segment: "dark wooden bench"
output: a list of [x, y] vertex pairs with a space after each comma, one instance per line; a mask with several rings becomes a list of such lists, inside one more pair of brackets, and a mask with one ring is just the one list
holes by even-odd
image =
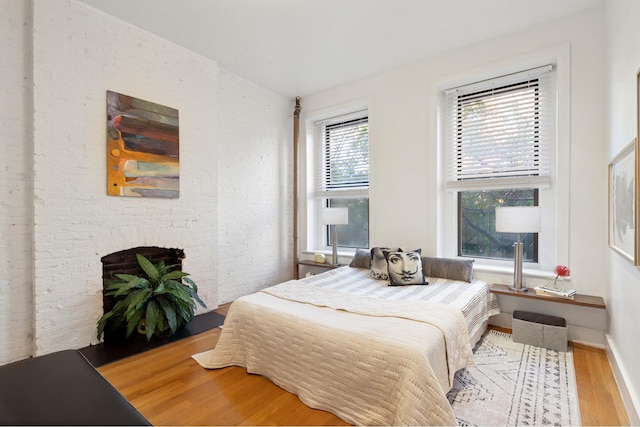
[[5, 425], [151, 425], [148, 421], [93, 367], [81, 353], [75, 350], [65, 350], [0, 366], [0, 424]]

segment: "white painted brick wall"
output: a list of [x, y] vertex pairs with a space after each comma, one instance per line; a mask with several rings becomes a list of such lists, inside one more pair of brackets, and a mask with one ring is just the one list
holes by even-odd
[[[199, 285], [201, 295], [211, 310], [217, 306], [217, 268], [215, 261], [217, 250], [217, 195], [216, 146], [210, 138], [217, 133], [216, 111], [217, 64], [75, 1], [49, 1], [35, 0], [34, 5], [34, 168], [35, 190], [35, 337], [36, 355], [66, 348], [78, 348], [96, 342], [96, 322], [102, 313], [101, 257], [112, 252], [137, 246], [179, 247], [185, 249], [184, 267]], [[106, 195], [106, 93], [108, 89], [179, 109], [180, 116], [181, 164], [181, 191], [179, 200], [110, 197]]]
[[31, 102], [31, 67], [30, 2], [13, 0], [0, 0], [0, 53], [3, 59], [0, 63], [0, 142], [3, 151], [0, 159], [0, 364], [28, 357], [32, 352], [33, 311], [32, 282], [33, 259], [32, 254], [32, 187]]
[[[184, 270], [190, 272], [210, 310], [216, 307], [223, 294], [225, 301], [288, 277], [291, 248], [290, 187], [290, 101], [220, 69], [214, 62], [116, 19], [75, 0], [35, 0], [33, 6], [33, 117], [31, 111], [29, 84], [24, 83], [19, 65], [28, 60], [30, 27], [22, 1], [0, 0], [3, 25], [13, 36], [2, 38], [3, 53], [8, 50], [12, 70], [4, 75], [0, 91], [16, 98], [16, 106], [1, 106], [18, 116], [9, 124], [2, 113], [3, 138], [12, 147], [2, 159], [3, 183], [0, 204], [2, 211], [2, 260], [0, 316], [0, 364], [32, 354], [39, 355], [66, 348], [79, 348], [96, 342], [96, 322], [102, 313], [101, 257], [112, 252], [146, 244], [185, 249]], [[107, 89], [176, 108], [180, 111], [181, 187], [179, 200], [107, 197], [106, 193], [105, 122]], [[5, 351], [7, 341], [18, 350]], [[23, 36], [17, 27], [27, 22]], [[219, 230], [224, 230], [224, 242], [219, 242]]]
[[270, 92], [221, 69], [219, 73], [219, 114], [221, 124], [219, 146], [219, 219], [220, 303], [225, 303], [268, 286], [293, 278], [292, 181], [292, 134], [294, 101], [275, 96]]

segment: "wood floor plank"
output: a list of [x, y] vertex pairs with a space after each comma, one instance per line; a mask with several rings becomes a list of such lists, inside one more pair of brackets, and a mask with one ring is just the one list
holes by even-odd
[[605, 350], [579, 344], [572, 343], [573, 353], [582, 419], [582, 424], [586, 426], [628, 426], [630, 423], [606, 354]]
[[[235, 367], [213, 370], [205, 370], [190, 357], [194, 354], [214, 348], [221, 330], [217, 328], [101, 367], [99, 370], [153, 425], [348, 425], [331, 413], [306, 407], [295, 395], [280, 388], [264, 377], [248, 374], [244, 368]], [[573, 343], [573, 352], [582, 425], [629, 425], [629, 421], [604, 350]], [[220, 307], [225, 314], [227, 306]]]
[[294, 395], [278, 387], [264, 377], [248, 374], [244, 368], [232, 367], [216, 370], [205, 370], [191, 358], [193, 354], [211, 349], [216, 343], [221, 329], [216, 329], [98, 368], [101, 372], [153, 425], [348, 425], [331, 413], [307, 407]]

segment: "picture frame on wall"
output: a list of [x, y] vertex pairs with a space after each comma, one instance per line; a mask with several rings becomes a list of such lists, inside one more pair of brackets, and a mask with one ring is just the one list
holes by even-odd
[[638, 217], [637, 140], [635, 137], [622, 151], [613, 158], [609, 165], [609, 244], [611, 248], [636, 265], [640, 265], [638, 246], [640, 240], [638, 234]]

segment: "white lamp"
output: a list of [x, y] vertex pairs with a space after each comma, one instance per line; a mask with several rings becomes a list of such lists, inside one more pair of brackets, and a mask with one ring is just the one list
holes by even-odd
[[341, 225], [348, 224], [348, 208], [323, 208], [321, 211], [321, 215], [322, 223], [328, 225], [332, 226], [332, 242], [333, 246], [332, 263], [331, 265], [336, 266], [338, 265], [337, 252], [337, 235], [335, 227], [337, 225]]
[[522, 286], [522, 268], [523, 246], [520, 237], [520, 233], [536, 233], [540, 231], [541, 221], [540, 207], [532, 206], [534, 207], [497, 207], [495, 210], [496, 232], [517, 233], [517, 241], [514, 245], [514, 280], [513, 285], [508, 288], [517, 292], [526, 292], [528, 289]]

